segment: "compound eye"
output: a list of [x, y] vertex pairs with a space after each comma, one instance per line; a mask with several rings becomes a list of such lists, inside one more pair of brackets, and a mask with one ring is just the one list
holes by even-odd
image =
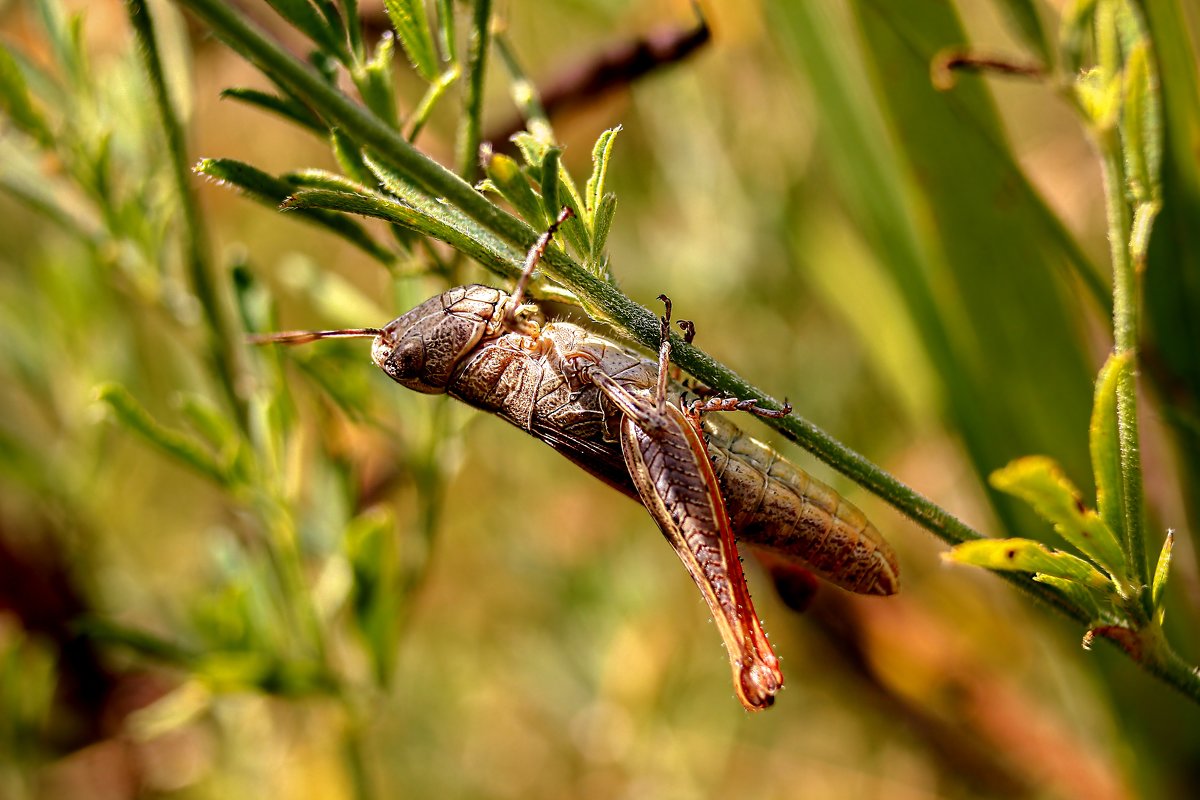
[[390, 362], [392, 376], [397, 379], [414, 378], [420, 377], [425, 365], [425, 348], [423, 342], [418, 338], [406, 338], [392, 351]]

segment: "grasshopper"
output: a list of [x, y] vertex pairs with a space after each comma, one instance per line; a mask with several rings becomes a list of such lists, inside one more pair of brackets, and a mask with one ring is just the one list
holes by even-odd
[[[898, 564], [893, 550], [862, 513], [837, 493], [712, 412], [740, 410], [764, 416], [785, 416], [791, 407], [776, 411], [732, 398], [671, 402], [684, 388], [668, 378], [670, 302], [666, 298], [657, 363], [613, 341], [569, 322], [541, 322], [535, 305], [522, 303], [526, 286], [558, 225], [571, 215], [567, 208], [529, 251], [521, 278], [512, 294], [479, 284], [453, 288], [432, 298], [380, 328], [282, 332], [252, 337], [252, 342], [298, 344], [331, 337], [371, 337], [373, 362], [398, 384], [422, 393], [442, 393], [501, 417], [543, 441], [598, 478], [644, 505], [674, 548], [706, 600], [728, 651], [736, 694], [747, 710], [769, 708], [784, 678], [752, 604], [734, 538], [750, 545], [771, 564], [783, 564], [804, 575], [811, 572], [849, 591], [886, 596], [898, 591]], [[695, 327], [681, 321], [689, 342]]]

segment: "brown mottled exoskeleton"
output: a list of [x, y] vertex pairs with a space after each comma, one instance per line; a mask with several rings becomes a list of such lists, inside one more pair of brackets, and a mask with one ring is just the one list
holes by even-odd
[[267, 334], [253, 340], [295, 344], [328, 337], [373, 337], [372, 360], [399, 384], [423, 393], [443, 393], [503, 418], [545, 442], [590, 473], [645, 505], [678, 554], [708, 603], [729, 652], [738, 698], [751, 711], [769, 707], [782, 684], [780, 668], [752, 605], [735, 544], [735, 536], [771, 561], [811, 572], [843, 588], [865, 594], [890, 595], [899, 589], [896, 554], [861, 512], [831, 489], [711, 411], [743, 410], [770, 417], [789, 413], [757, 408], [752, 401], [716, 398], [686, 407], [669, 401], [668, 395], [679, 396], [683, 388], [667, 379], [669, 300], [657, 363], [607, 338], [567, 322], [538, 323], [536, 306], [521, 304], [524, 288], [558, 224], [554, 225], [531, 248], [524, 273], [512, 295], [484, 285], [459, 286], [430, 299], [381, 328]]

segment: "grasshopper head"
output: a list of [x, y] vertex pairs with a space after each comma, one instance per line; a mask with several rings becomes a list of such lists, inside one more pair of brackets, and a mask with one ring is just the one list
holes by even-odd
[[452, 289], [419, 305], [386, 325], [375, 339], [372, 348], [372, 359], [391, 378], [407, 388], [426, 393], [444, 393], [458, 365], [483, 341], [503, 334], [503, 316], [510, 296], [500, 290], [476, 284]]

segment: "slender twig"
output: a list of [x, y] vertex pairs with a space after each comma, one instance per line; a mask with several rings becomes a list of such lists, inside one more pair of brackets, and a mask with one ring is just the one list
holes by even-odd
[[228, 306], [224, 301], [219, 283], [214, 278], [202, 214], [192, 188], [191, 160], [187, 154], [183, 127], [175, 111], [165, 79], [151, 16], [145, 0], [126, 0], [127, 12], [139, 43], [145, 69], [151, 83], [170, 158], [171, 172], [182, 211], [182, 246], [192, 286], [209, 328], [210, 357], [225, 394], [240, 423], [246, 426], [247, 416], [245, 404], [238, 389], [241, 359], [240, 334]]
[[1041, 63], [1025, 62], [1017, 62], [1003, 57], [987, 56], [960, 48], [949, 48], [937, 54], [931, 61], [931, 77], [933, 85], [940, 91], [947, 91], [955, 86], [957, 72], [971, 72], [1040, 80], [1045, 80], [1048, 76], [1045, 68]]
[[[653, 31], [622, 42], [554, 72], [544, 85], [535, 87], [531, 83], [532, 93], [539, 98], [543, 117], [547, 118], [575, 107], [586, 106], [611, 92], [630, 85], [651, 74], [689, 58], [712, 39], [706, 19], [700, 16], [695, 24], [687, 28], [669, 27]], [[524, 114], [488, 132], [485, 138], [499, 151], [507, 149], [510, 137], [524, 129], [528, 116]]]

